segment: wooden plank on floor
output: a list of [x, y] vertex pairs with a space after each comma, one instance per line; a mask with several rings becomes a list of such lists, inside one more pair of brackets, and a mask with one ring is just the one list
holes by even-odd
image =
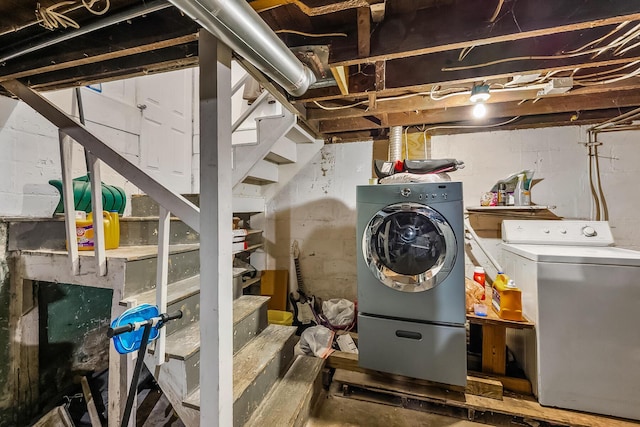
[[525, 395], [532, 395], [532, 388], [531, 384], [529, 380], [525, 378], [521, 378], [509, 377], [500, 375], [492, 374], [480, 373], [482, 372], [469, 371], [469, 375], [473, 377], [480, 378], [484, 378], [493, 380], [498, 381], [502, 383], [504, 389], [518, 394]]
[[501, 400], [468, 394], [448, 392], [442, 389], [410, 386], [385, 380], [364, 373], [337, 369], [333, 377], [334, 382], [342, 385], [350, 386], [390, 396], [399, 396], [405, 398], [421, 400], [432, 403], [437, 403], [451, 407], [466, 409], [470, 415], [475, 411], [479, 413], [490, 412], [507, 416], [527, 419], [531, 421], [549, 423], [553, 425], [569, 425], [575, 427], [638, 427], [640, 423], [591, 414], [553, 408], [544, 407], [532, 398], [519, 398], [505, 397]]
[[33, 427], [74, 427], [74, 424], [69, 415], [69, 414], [64, 405], [62, 405], [53, 409], [49, 412], [33, 425]]
[[438, 383], [396, 375], [392, 375], [370, 370], [363, 368], [358, 365], [358, 354], [336, 351], [328, 357], [326, 366], [337, 370], [342, 370], [361, 373], [390, 382], [396, 382], [424, 387], [443, 389], [455, 392], [465, 392], [469, 394], [475, 394], [495, 399], [502, 399], [503, 391], [503, 387], [502, 383], [493, 379], [483, 378], [479, 378], [468, 376], [466, 388]]

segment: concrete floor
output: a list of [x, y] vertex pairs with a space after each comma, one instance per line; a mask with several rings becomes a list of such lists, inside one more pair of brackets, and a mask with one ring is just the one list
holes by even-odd
[[307, 423], [305, 427], [343, 427], [360, 426], [373, 427], [377, 426], [392, 427], [478, 427], [487, 425], [439, 415], [380, 404], [332, 396], [327, 397], [323, 396], [312, 416]]

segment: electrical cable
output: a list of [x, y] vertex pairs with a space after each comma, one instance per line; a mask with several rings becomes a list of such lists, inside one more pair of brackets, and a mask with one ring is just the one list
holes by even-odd
[[308, 37], [347, 37], [347, 33], [308, 33], [295, 30], [282, 29], [274, 31], [276, 34], [285, 33], [294, 34], [303, 36]]
[[499, 123], [487, 125], [443, 125], [426, 128], [425, 131], [426, 132], [439, 129], [467, 129], [484, 128], [488, 128], [497, 127], [509, 124], [515, 121], [522, 116], [516, 116], [506, 121]]
[[496, 60], [474, 65], [453, 67], [445, 67], [440, 70], [442, 71], [460, 71], [473, 69], [511, 62], [527, 60], [552, 60], [573, 58], [585, 55], [594, 54], [597, 56], [610, 49], [619, 48], [640, 35], [640, 23], [634, 27], [634, 28], [603, 47], [569, 53], [564, 53], [557, 55], [534, 55], [506, 58]]
[[569, 51], [565, 51], [562, 53], [575, 53], [583, 50], [587, 48], [603, 41], [607, 38], [614, 34], [619, 30], [631, 22], [632, 21], [625, 21], [620, 24], [613, 30], [608, 33], [604, 36], [601, 37], [586, 44], [579, 48]]
[[599, 195], [600, 195], [600, 199], [602, 208], [603, 218], [604, 221], [608, 221], [609, 217], [608, 212], [608, 208], [605, 197], [601, 182], [601, 178], [599, 162], [598, 153], [598, 147], [596, 144], [594, 147], [594, 155], [596, 175]]
[[493, 14], [489, 20], [490, 23], [494, 23], [497, 18], [503, 6], [504, 2], [504, 0], [499, 0], [498, 4]]
[[588, 170], [590, 186], [591, 195], [595, 205], [596, 217], [596, 221], [600, 221], [600, 204], [597, 192], [593, 183], [593, 157], [592, 136], [589, 132], [588, 153]]
[[640, 66], [637, 69], [630, 73], [614, 78], [605, 80], [597, 81], [584, 81], [578, 80], [573, 83], [583, 86], [589, 86], [604, 85], [620, 81], [636, 76], [640, 74]]
[[[640, 60], [636, 60], [628, 63], [620, 67], [606, 71], [584, 75], [574, 76], [574, 80], [577, 79], [586, 79], [616, 72], [637, 64], [640, 63]], [[581, 69], [580, 68], [578, 68], [574, 70], [574, 74]]]

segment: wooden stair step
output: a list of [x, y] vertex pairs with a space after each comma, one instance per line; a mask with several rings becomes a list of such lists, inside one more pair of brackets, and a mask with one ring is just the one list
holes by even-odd
[[[169, 304], [178, 302], [198, 293], [200, 290], [200, 276], [196, 275], [167, 285], [167, 303]], [[137, 305], [145, 303], [152, 304], [156, 304], [156, 289], [152, 289], [126, 298], [119, 303], [125, 307], [136, 303]]]
[[[180, 360], [186, 360], [197, 352], [200, 347], [200, 337], [199, 322], [192, 322], [190, 325], [175, 332], [167, 337], [166, 346], [165, 350], [168, 357]], [[248, 317], [257, 312], [258, 309], [268, 301], [269, 297], [255, 296], [243, 296], [234, 300], [233, 311], [233, 317], [234, 329], [241, 322]], [[194, 284], [188, 280], [180, 281], [180, 288], [174, 293], [177, 295], [182, 291], [182, 295], [185, 299], [188, 292], [193, 289]], [[199, 291], [199, 275], [198, 278], [198, 286], [197, 290]], [[153, 294], [155, 299], [155, 292]]]
[[234, 385], [234, 401], [236, 401], [251, 385], [259, 374], [266, 366], [270, 362], [277, 356], [284, 345], [295, 333], [296, 327], [286, 327], [275, 325], [269, 325], [263, 332], [239, 351], [234, 359], [234, 367], [233, 371]]
[[295, 361], [284, 377], [272, 390], [245, 425], [247, 427], [274, 426], [278, 425], [287, 426], [301, 426], [308, 419], [314, 398], [322, 387], [320, 374], [324, 364], [324, 360], [319, 358], [303, 356], [299, 356]]
[[[265, 330], [245, 346], [234, 356], [233, 365], [233, 375], [234, 385], [233, 389], [234, 403], [234, 419], [236, 419], [236, 411], [245, 412], [247, 407], [254, 406], [246, 400], [255, 401], [255, 408], [275, 381], [275, 377], [270, 384], [260, 384], [263, 390], [258, 390], [256, 395], [248, 396], [258, 383], [259, 378], [274, 362], [279, 363], [282, 358], [293, 357], [283, 354], [283, 350], [289, 343], [293, 347], [293, 338], [297, 328], [277, 325], [269, 325]], [[200, 390], [198, 387], [183, 400], [185, 406], [195, 409], [200, 409]], [[282, 365], [274, 367], [283, 374], [287, 366]], [[242, 400], [242, 408], [237, 409], [235, 404]], [[276, 376], [280, 373], [276, 372]]]
[[199, 322], [192, 322], [189, 326], [185, 327], [166, 337], [165, 352], [167, 357], [180, 360], [186, 360], [197, 353], [200, 348], [200, 335]]
[[252, 314], [261, 306], [269, 300], [269, 297], [263, 296], [256, 296], [246, 295], [240, 297], [234, 301], [233, 314], [233, 321], [234, 325], [235, 325], [244, 319]]

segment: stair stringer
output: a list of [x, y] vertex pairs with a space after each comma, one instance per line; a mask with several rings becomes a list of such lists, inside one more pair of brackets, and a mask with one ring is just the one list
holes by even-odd
[[275, 143], [289, 131], [296, 124], [296, 117], [285, 108], [281, 116], [261, 117], [256, 119], [258, 132], [258, 140], [257, 144], [247, 145], [238, 145], [234, 146], [234, 159], [235, 165], [233, 172], [232, 185], [234, 186], [243, 181], [249, 174], [251, 170], [255, 165], [266, 157]]
[[198, 427], [200, 424], [200, 411], [183, 405], [183, 401], [187, 395], [186, 373], [185, 362], [181, 360], [170, 358], [159, 366], [155, 364], [156, 360], [153, 354], [147, 354], [145, 358], [145, 363], [163, 392], [186, 427]]
[[324, 145], [324, 140], [320, 139], [314, 139], [307, 143], [297, 143], [297, 160], [295, 163], [283, 164], [279, 165], [279, 177], [278, 182], [263, 186], [263, 195], [267, 204], [270, 201], [303, 169], [322, 148]]

